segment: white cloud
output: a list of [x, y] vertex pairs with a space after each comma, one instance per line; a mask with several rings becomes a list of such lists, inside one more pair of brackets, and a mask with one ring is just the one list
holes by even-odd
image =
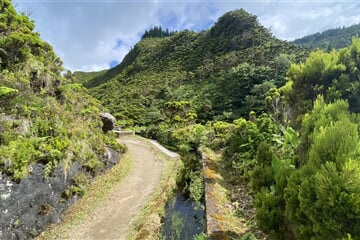
[[[63, 59], [65, 67], [74, 70], [97, 70], [109, 67], [109, 63], [114, 60], [121, 61], [124, 56], [129, 50], [139, 39], [139, 32], [143, 32], [151, 26], [158, 24], [158, 20], [151, 15], [156, 8], [154, 3], [107, 2], [103, 3], [99, 2], [86, 2], [82, 3], [78, 2], [71, 3], [57, 2], [20, 2], [17, 9], [31, 9], [32, 13], [31, 18], [35, 19], [36, 23], [36, 28], [41, 34], [42, 38], [52, 44], [57, 54]], [[114, 49], [119, 39], [124, 44], [118, 48]]]
[[320, 0], [308, 1], [304, 0], [294, 1], [287, 0], [271, 1], [260, 1], [249, 1], [229, 2], [225, 3], [217, 2], [216, 4], [221, 13], [237, 8], [243, 8], [247, 11], [257, 16], [261, 24], [270, 29], [273, 34], [277, 37], [286, 40], [292, 40], [310, 34], [336, 27], [343, 26], [348, 26], [359, 22], [360, 18], [358, 13], [360, 9], [360, 4], [353, 1], [338, 1]]
[[261, 15], [260, 20], [264, 25], [271, 28], [275, 36], [276, 36], [282, 39], [291, 40], [310, 34], [341, 26], [348, 26], [359, 22], [357, 11], [359, 11], [359, 6], [354, 3], [333, 3], [329, 2], [317, 3], [302, 2], [300, 3], [286, 3], [280, 4], [272, 9], [272, 12]]
[[[192, 29], [197, 30], [206, 29], [219, 17], [227, 11], [242, 8], [258, 16], [260, 23], [271, 30], [278, 38], [290, 40], [330, 28], [351, 25], [360, 21], [359, 11], [360, 5], [352, 1], [347, 2], [325, 1], [269, 1], [245, 1], [185, 1], [166, 0], [152, 1], [141, 0], [137, 1], [113, 0], [55, 1], [25, 1], [18, 0], [17, 9], [32, 11], [31, 18], [35, 19], [37, 28], [43, 39], [53, 45], [56, 52], [63, 60], [65, 67], [74, 70], [84, 70], [88, 71], [104, 69], [109, 67], [110, 62], [115, 61], [120, 62], [129, 50], [138, 41], [145, 30], [156, 25], [161, 25], [172, 30]], [[120, 46], [116, 47], [120, 41]]]

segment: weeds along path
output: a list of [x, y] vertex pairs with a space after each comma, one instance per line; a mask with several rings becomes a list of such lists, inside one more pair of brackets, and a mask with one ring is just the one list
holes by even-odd
[[81, 224], [74, 227], [68, 235], [69, 239], [125, 239], [130, 230], [132, 224], [136, 219], [141, 210], [149, 200], [155, 189], [159, 185], [165, 164], [158, 156], [155, 149], [150, 146], [148, 142], [140, 138], [128, 137], [120, 137], [119, 142], [126, 144], [130, 158], [134, 161], [134, 165], [131, 171], [114, 189], [110, 195], [106, 197], [104, 201], [95, 209], [85, 217]]

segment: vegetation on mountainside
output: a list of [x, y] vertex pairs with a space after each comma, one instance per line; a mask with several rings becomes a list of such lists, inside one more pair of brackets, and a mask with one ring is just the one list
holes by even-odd
[[81, 79], [81, 84], [84, 84], [90, 81], [90, 80], [101, 76], [101, 77], [108, 71], [106, 70], [101, 70], [103, 71], [93, 72], [86, 72], [77, 71], [73, 73], [70, 71], [65, 74], [68, 76], [70, 76], [70, 78], [73, 78], [78, 80]]
[[117, 75], [111, 79], [107, 78], [95, 77], [84, 84], [95, 88], [90, 88], [91, 94], [101, 100], [124, 125], [133, 126], [151, 126], [168, 119], [163, 110], [167, 102], [186, 101], [190, 102], [191, 111], [197, 115], [196, 121], [204, 123], [209, 120], [215, 119], [222, 120], [231, 120], [247, 115], [250, 109], [254, 109], [258, 113], [263, 112], [266, 107], [263, 97], [270, 88], [282, 86], [285, 82], [285, 74], [291, 62], [303, 59], [306, 53], [300, 48], [274, 38], [266, 29], [259, 25], [255, 16], [249, 14], [242, 9], [224, 14], [210, 30], [197, 33], [190, 31], [178, 32], [169, 37], [155, 38], [144, 38], [132, 49], [121, 64], [115, 68], [108, 71], [113, 73], [117, 70]]
[[333, 29], [331, 29], [313, 34], [294, 40], [292, 43], [300, 45], [308, 48], [315, 49], [320, 49], [325, 51], [329, 51], [333, 49], [339, 49], [347, 47], [351, 45], [352, 39], [354, 37], [360, 37], [360, 24], [355, 24], [348, 27], [340, 27]]
[[[176, 149], [185, 156], [185, 166], [182, 175], [189, 189], [204, 189], [197, 185], [202, 182], [198, 178], [201, 168], [196, 152], [208, 130], [203, 124], [209, 121], [231, 121], [242, 116], [246, 117], [251, 109], [258, 114], [268, 111], [269, 105], [264, 98], [273, 96], [267, 94], [270, 89], [282, 86], [285, 82], [285, 76], [288, 68], [292, 62], [296, 62], [304, 58], [307, 53], [303, 49], [274, 38], [271, 33], [259, 24], [255, 16], [249, 14], [242, 9], [224, 14], [210, 30], [197, 33], [190, 31], [177, 32], [170, 36], [143, 38], [129, 53], [120, 65], [88, 81], [84, 86], [92, 86], [89, 92], [107, 106], [117, 119], [119, 124], [125, 127], [131, 127], [135, 126], [146, 136], [157, 139], [168, 146]], [[220, 122], [215, 125], [219, 135], [223, 130]], [[83, 82], [87, 74], [74, 73]], [[113, 78], [101, 77], [111, 73], [118, 72]], [[201, 200], [202, 194], [196, 191], [192, 195]], [[213, 144], [218, 145], [218, 149], [224, 147], [225, 142]]]
[[45, 164], [44, 177], [50, 176], [57, 166], [61, 165], [66, 172], [74, 161], [78, 161], [94, 175], [103, 168], [103, 164], [98, 158], [105, 150], [105, 145], [111, 145], [119, 150], [124, 150], [116, 142], [111, 134], [103, 134], [101, 128], [102, 124], [99, 115], [100, 110], [104, 110], [100, 103], [89, 95], [87, 90], [79, 84], [75, 84], [61, 76], [62, 64], [60, 60], [53, 51], [51, 46], [40, 39], [39, 34], [34, 32], [34, 24], [25, 14], [18, 14], [12, 5], [10, 0], [0, 2], [0, 153], [0, 171], [10, 176], [15, 180], [19, 180], [28, 175], [31, 170], [31, 165], [35, 163]]
[[[236, 191], [238, 185], [247, 186], [248, 194], [253, 195], [257, 224], [274, 239], [359, 239], [360, 233], [359, 142], [359, 68], [360, 39], [354, 38], [350, 47], [326, 52], [319, 50], [309, 54], [300, 48], [276, 39], [266, 30], [258, 24], [256, 18], [242, 10], [225, 13], [209, 31], [197, 33], [189, 31], [178, 32], [169, 37], [157, 38], [144, 38], [131, 50], [122, 68], [113, 79], [105, 79], [104, 83], [98, 79], [97, 85], [89, 91], [102, 102], [108, 105], [123, 126], [138, 126], [142, 134], [155, 138], [187, 156], [196, 152], [199, 146], [204, 145], [222, 153], [227, 182], [233, 184], [232, 199], [241, 202]], [[187, 158], [182, 176], [190, 185], [189, 189], [201, 189], [190, 184], [199, 182], [195, 177], [201, 169], [197, 158]], [[237, 214], [243, 214], [242, 209], [238, 209]]]

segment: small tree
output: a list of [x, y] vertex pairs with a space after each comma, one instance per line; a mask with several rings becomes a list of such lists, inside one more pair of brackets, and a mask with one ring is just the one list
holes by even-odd
[[[304, 127], [307, 130], [302, 133], [308, 133], [307, 138], [309, 148], [309, 152], [301, 168], [293, 173], [285, 190], [286, 214], [291, 223], [295, 236], [299, 239], [340, 239], [348, 234], [352, 236], [360, 236], [360, 174], [359, 161], [360, 157], [359, 146], [360, 140], [358, 132], [359, 123], [348, 112], [344, 112], [344, 102], [340, 101], [327, 105], [320, 101], [316, 104], [313, 112], [305, 118]], [[308, 131], [311, 124], [312, 131]], [[309, 122], [311, 118], [313, 122]]]

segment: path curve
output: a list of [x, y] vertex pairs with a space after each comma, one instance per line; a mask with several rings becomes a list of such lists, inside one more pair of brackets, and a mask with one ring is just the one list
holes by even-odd
[[161, 177], [165, 166], [163, 160], [159, 159], [153, 148], [148, 145], [145, 141], [138, 138], [126, 137], [121, 137], [119, 142], [127, 145], [129, 154], [134, 163], [132, 170], [112, 191], [113, 194], [107, 197], [94, 212], [88, 215], [83, 221], [83, 223], [75, 227], [68, 236], [72, 236], [70, 239], [82, 240], [89, 239], [116, 239], [118, 240], [125, 239], [130, 230], [131, 225], [133, 224], [141, 210], [150, 199], [156, 188], [160, 183]]

